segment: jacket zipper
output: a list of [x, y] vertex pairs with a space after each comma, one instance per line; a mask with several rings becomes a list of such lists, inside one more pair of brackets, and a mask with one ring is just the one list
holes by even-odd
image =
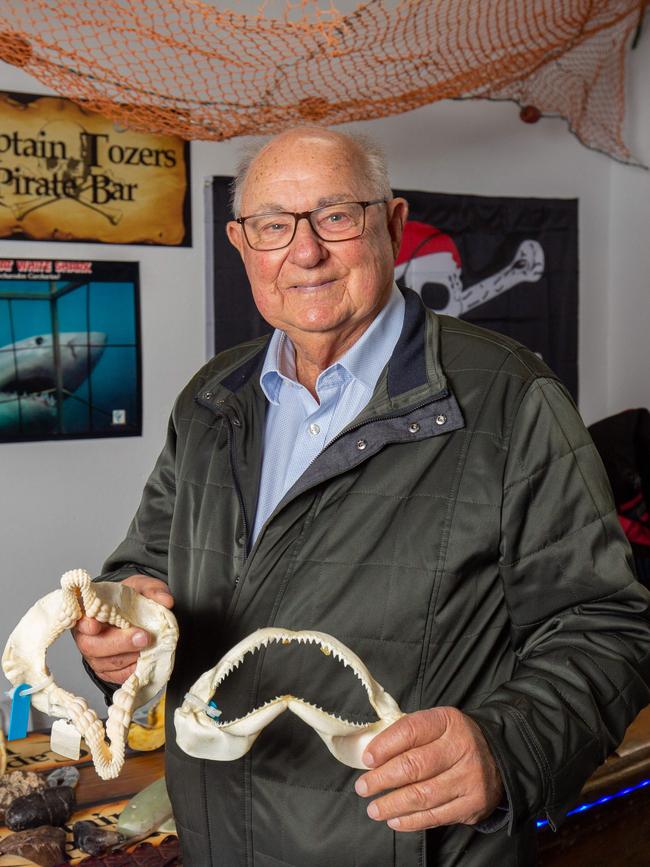
[[[237, 592], [238, 586], [245, 574], [250, 555], [255, 547], [250, 548], [249, 524], [246, 512], [244, 500], [238, 477], [233, 425], [231, 418], [225, 410], [215, 407], [209, 407], [224, 418], [227, 425], [227, 431], [229, 455], [233, 480], [241, 511], [245, 541], [245, 548], [244, 567], [241, 574], [235, 577], [233, 595]], [[306, 470], [316, 461], [320, 454], [344, 436], [369, 424], [389, 420], [407, 415], [450, 395], [448, 389], [444, 389], [424, 401], [400, 412], [387, 413], [383, 415], [374, 417], [345, 428], [336, 435], [319, 454], [315, 456], [308, 465]], [[231, 599], [231, 607], [234, 600]], [[268, 520], [273, 517], [273, 513]]]
[[[429, 404], [441, 399], [449, 395], [448, 389], [443, 390], [417, 405], [413, 406], [402, 412], [397, 412], [374, 417], [345, 428], [336, 435], [310, 462], [305, 469], [305, 471], [314, 463], [323, 452], [344, 436], [369, 424], [400, 417], [423, 408]], [[247, 554], [246, 561], [249, 555], [254, 551], [255, 545], [249, 550], [247, 546]], [[265, 524], [275, 515], [275, 509]]]
[[[249, 525], [243, 496], [240, 484], [237, 467], [237, 461], [234, 437], [233, 421], [225, 410], [214, 408], [215, 412], [222, 416], [225, 420], [227, 428], [228, 450], [230, 463], [234, 486], [237, 496], [241, 512], [243, 527], [243, 533], [245, 540], [245, 562], [249, 553]], [[239, 575], [235, 579], [235, 586], [237, 586], [239, 579]]]

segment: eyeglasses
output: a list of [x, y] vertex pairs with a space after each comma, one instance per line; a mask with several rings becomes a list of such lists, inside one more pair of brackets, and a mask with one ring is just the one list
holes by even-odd
[[375, 200], [359, 202], [343, 202], [325, 206], [304, 212], [277, 212], [241, 217], [236, 220], [243, 228], [246, 241], [252, 249], [259, 251], [271, 251], [286, 247], [293, 241], [300, 219], [307, 219], [317, 237], [324, 241], [335, 242], [350, 240], [361, 236], [365, 229], [366, 208], [371, 205], [387, 202], [384, 198]]

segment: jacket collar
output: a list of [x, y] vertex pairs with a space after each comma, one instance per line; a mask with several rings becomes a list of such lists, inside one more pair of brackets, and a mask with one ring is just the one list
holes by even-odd
[[[409, 289], [402, 289], [405, 300], [405, 311], [403, 327], [395, 349], [384, 373], [380, 378], [368, 408], [380, 413], [396, 409], [405, 409], [411, 404], [446, 390], [446, 380], [440, 360], [439, 335], [439, 321], [436, 314], [426, 308], [419, 295]], [[249, 343], [250, 348], [238, 361], [207, 381], [197, 396], [200, 402], [218, 397], [225, 400], [240, 393], [251, 385], [259, 387], [259, 379], [270, 338], [266, 337]]]

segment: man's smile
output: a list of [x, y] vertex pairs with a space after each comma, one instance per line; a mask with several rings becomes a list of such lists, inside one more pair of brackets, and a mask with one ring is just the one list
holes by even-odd
[[305, 292], [316, 292], [330, 288], [336, 280], [332, 279], [327, 281], [293, 284], [287, 287], [289, 291], [294, 290]]

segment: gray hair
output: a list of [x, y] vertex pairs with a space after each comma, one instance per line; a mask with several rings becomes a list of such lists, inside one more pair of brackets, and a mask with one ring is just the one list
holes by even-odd
[[[385, 155], [381, 147], [368, 136], [355, 133], [343, 132], [336, 130], [336, 134], [343, 137], [349, 141], [357, 151], [362, 160], [366, 180], [369, 186], [368, 195], [373, 198], [392, 199], [393, 195], [389, 178]], [[236, 173], [230, 186], [232, 211], [236, 219], [240, 217], [243, 192], [252, 165], [257, 157], [274, 138], [267, 138], [251, 145], [243, 151], [237, 166]], [[325, 128], [305, 125], [304, 129], [313, 132], [334, 132]]]

